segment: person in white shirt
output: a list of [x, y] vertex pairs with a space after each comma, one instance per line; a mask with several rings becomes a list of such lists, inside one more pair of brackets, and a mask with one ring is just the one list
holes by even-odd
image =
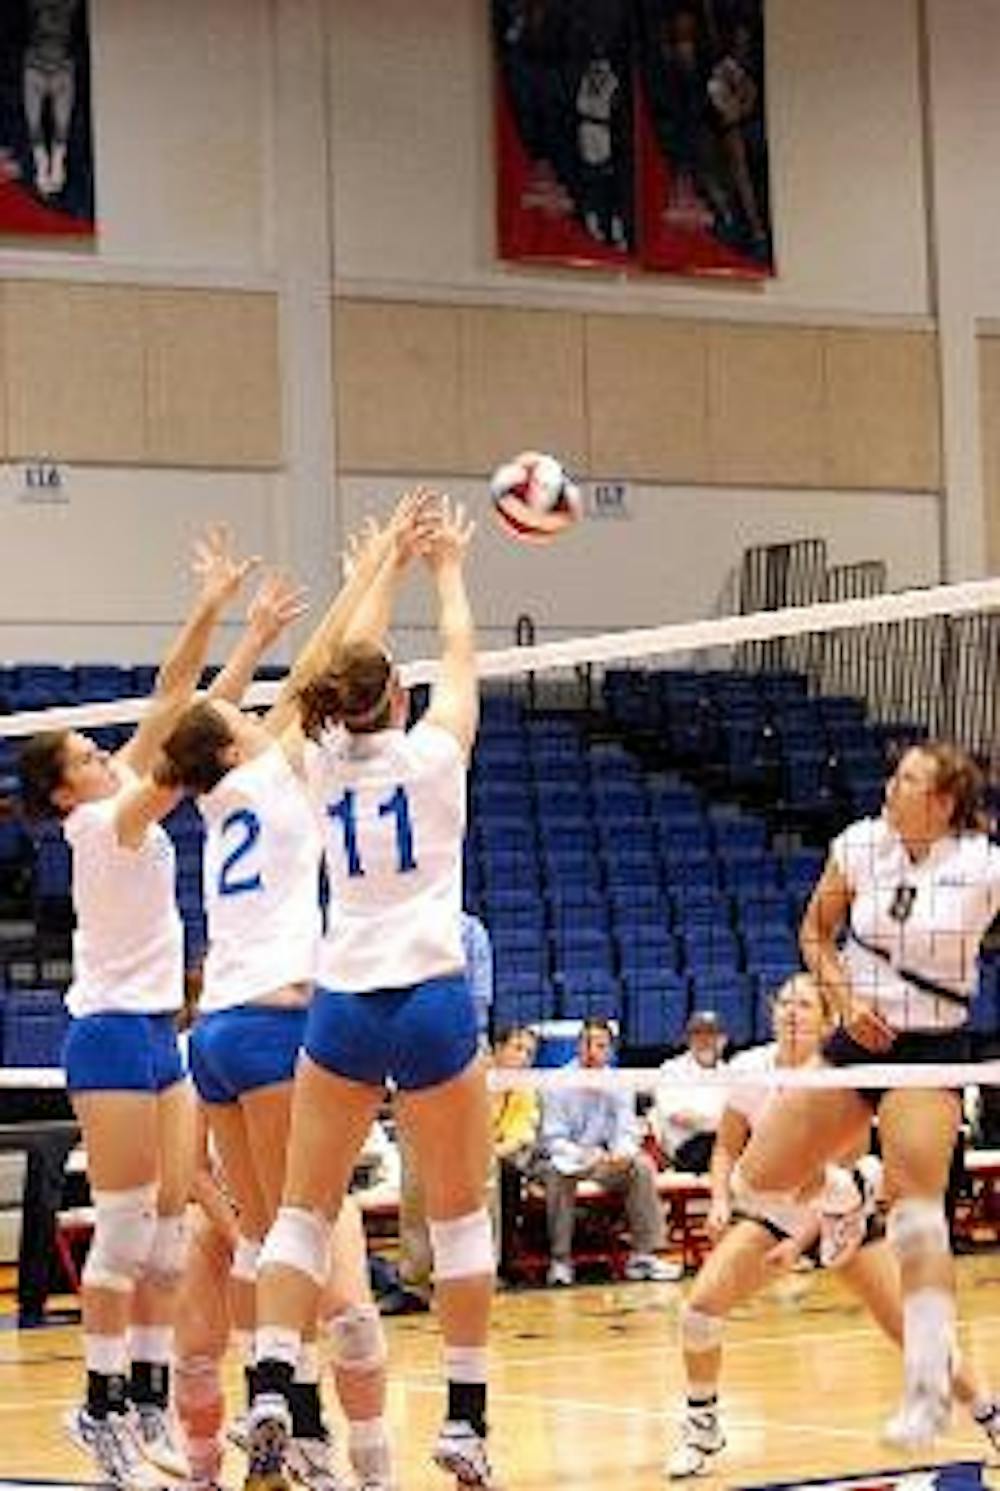
[[[948, 743], [925, 743], [906, 752], [888, 784], [882, 816], [854, 823], [833, 842], [829, 860], [806, 912], [801, 932], [802, 956], [832, 1002], [842, 1023], [823, 1047], [828, 1064], [962, 1062], [968, 1059], [967, 1021], [980, 941], [1000, 907], [1000, 849], [987, 837], [980, 772], [963, 751]], [[767, 1193], [786, 1190], [868, 1130], [873, 1107], [878, 1113], [889, 1209], [888, 1234], [902, 1270], [905, 1330], [903, 1403], [884, 1431], [889, 1442], [905, 1449], [925, 1448], [948, 1423], [956, 1348], [954, 1278], [944, 1198], [961, 1113], [956, 1091], [902, 1088], [883, 1091], [844, 1089], [790, 1091], [764, 1117], [740, 1163], [738, 1180], [749, 1210]]]
[[654, 1135], [674, 1170], [702, 1175], [708, 1170], [716, 1131], [725, 1103], [725, 1090], [720, 1086], [676, 1085], [674, 1079], [695, 1077], [700, 1070], [715, 1070], [720, 1066], [726, 1043], [725, 1032], [715, 1011], [695, 1011], [686, 1026], [688, 1050], [677, 1056], [661, 1063], [650, 1119]]
[[287, 1400], [302, 1333], [322, 1283], [331, 1221], [340, 1209], [357, 1156], [389, 1081], [395, 1086], [398, 1121], [416, 1155], [427, 1203], [439, 1317], [444, 1337], [449, 1407], [435, 1450], [435, 1462], [469, 1486], [494, 1484], [486, 1450], [486, 1349], [495, 1264], [486, 1193], [490, 1140], [489, 1106], [474, 1005], [465, 975], [461, 919], [467, 764], [479, 720], [474, 628], [464, 580], [464, 561], [472, 530], [461, 511], [443, 498], [415, 543], [431, 573], [437, 595], [442, 655], [428, 710], [413, 728], [404, 730], [408, 702], [384, 643], [401, 566], [391, 561], [378, 574], [329, 669], [300, 695], [307, 786], [323, 832], [335, 914], [319, 949], [317, 989], [309, 1011], [303, 1056], [296, 1075], [292, 1126], [282, 1205], [263, 1250], [258, 1287], [258, 1342], [255, 1405], [250, 1417], [248, 1488], [282, 1488], [289, 1423]]
[[150, 803], [160, 795], [146, 775], [197, 685], [214, 627], [254, 562], [235, 560], [223, 530], [213, 530], [196, 546], [194, 567], [199, 586], [184, 627], [161, 665], [150, 707], [128, 742], [112, 757], [76, 730], [61, 730], [30, 738], [22, 752], [20, 765], [26, 811], [33, 816], [58, 815], [73, 852], [74, 977], [66, 999], [72, 1017], [64, 1049], [67, 1086], [85, 1143], [96, 1216], [94, 1236], [83, 1274], [84, 1353], [87, 1372], [86, 1401], [66, 1418], [71, 1438], [93, 1458], [104, 1481], [141, 1486], [145, 1472], [135, 1446], [157, 1467], [183, 1472], [167, 1418], [172, 1302], [185, 1258], [184, 1213], [193, 1165], [194, 1109], [173, 1026], [183, 993], [183, 934], [175, 899], [175, 852]]
[[[718, 1406], [724, 1323], [733, 1310], [760, 1291], [819, 1237], [824, 1209], [849, 1209], [864, 1198], [863, 1225], [845, 1247], [843, 1237], [823, 1235], [817, 1262], [837, 1270], [846, 1285], [864, 1304], [881, 1329], [897, 1344], [902, 1341], [902, 1307], [898, 1264], [881, 1234], [873, 1203], [882, 1179], [879, 1162], [867, 1154], [852, 1171], [833, 1164], [808, 1177], [800, 1190], [769, 1196], [766, 1211], [751, 1218], [741, 1214], [732, 1194], [732, 1175], [757, 1125], [780, 1098], [781, 1088], [764, 1082], [735, 1083], [726, 1096], [711, 1164], [712, 1197], [707, 1225], [717, 1243], [694, 1282], [681, 1314], [681, 1341], [686, 1382], [686, 1397], [679, 1441], [666, 1462], [670, 1479], [682, 1479], [710, 1472], [726, 1441]], [[806, 973], [789, 979], [775, 994], [771, 1009], [776, 1042], [738, 1054], [728, 1068], [735, 1074], [765, 1073], [812, 1064], [830, 1027], [828, 1009], [816, 981]], [[964, 1365], [956, 1371], [955, 1390], [995, 1449], [1000, 1445], [1000, 1405]]]

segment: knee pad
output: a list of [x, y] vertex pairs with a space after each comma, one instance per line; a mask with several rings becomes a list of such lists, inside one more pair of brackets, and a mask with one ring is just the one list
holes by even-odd
[[144, 1269], [153, 1246], [157, 1226], [155, 1185], [147, 1185], [125, 1191], [94, 1191], [95, 1224], [93, 1238], [83, 1272], [83, 1282], [86, 1286], [124, 1293], [129, 1292]]
[[177, 1285], [183, 1273], [186, 1260], [188, 1235], [185, 1216], [181, 1214], [174, 1216], [161, 1216], [156, 1219], [153, 1242], [143, 1269], [143, 1278], [157, 1286], [169, 1288]]
[[374, 1372], [383, 1366], [387, 1355], [385, 1337], [378, 1309], [372, 1304], [367, 1303], [350, 1307], [325, 1321], [329, 1335], [332, 1361], [337, 1369], [355, 1372]]
[[230, 1273], [231, 1280], [253, 1286], [256, 1282], [262, 1248], [262, 1243], [240, 1234], [235, 1245]]
[[708, 1352], [721, 1346], [724, 1330], [724, 1322], [722, 1318], [691, 1307], [686, 1305], [682, 1310], [680, 1323], [682, 1345], [685, 1350], [693, 1352]]
[[278, 1266], [291, 1268], [307, 1275], [317, 1286], [322, 1287], [326, 1280], [331, 1230], [331, 1225], [320, 1213], [282, 1206], [259, 1254], [259, 1269]]
[[889, 1210], [886, 1232], [887, 1238], [900, 1262], [933, 1255], [947, 1254], [950, 1250], [949, 1232], [943, 1201], [922, 1198], [905, 1198], [896, 1202]]
[[747, 1184], [740, 1165], [736, 1164], [730, 1176], [730, 1188], [734, 1211], [750, 1220], [756, 1221], [775, 1229], [784, 1236], [793, 1236], [803, 1224], [804, 1203], [795, 1197], [781, 1192], [759, 1191]]
[[493, 1274], [495, 1270], [495, 1258], [492, 1229], [488, 1212], [484, 1207], [475, 1212], [450, 1220], [429, 1222], [435, 1280], [439, 1283], [451, 1280]]

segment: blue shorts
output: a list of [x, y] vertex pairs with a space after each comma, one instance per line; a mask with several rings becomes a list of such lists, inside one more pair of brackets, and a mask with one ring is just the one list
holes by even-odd
[[192, 1075], [200, 1098], [207, 1104], [231, 1104], [244, 1094], [261, 1088], [290, 1082], [293, 1078], [306, 1027], [307, 1007], [298, 1008], [248, 1004], [209, 1013], [199, 1018], [192, 1031], [190, 1056]]
[[70, 1094], [101, 1091], [131, 1091], [159, 1094], [185, 1078], [185, 1071], [180, 1052], [173, 1014], [102, 1013], [72, 1019], [63, 1045], [63, 1063], [66, 1073], [67, 1089]]
[[421, 1090], [437, 1086], [459, 1075], [475, 1057], [478, 1047], [476, 1011], [465, 976], [456, 974], [397, 989], [386, 989], [362, 993], [317, 989], [311, 1005], [304, 1046], [311, 1059], [333, 1074], [374, 1087], [384, 1087], [389, 1079], [401, 1090]]

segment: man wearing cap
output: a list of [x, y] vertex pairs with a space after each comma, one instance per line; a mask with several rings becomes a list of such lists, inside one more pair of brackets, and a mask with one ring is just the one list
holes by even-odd
[[716, 1130], [725, 1104], [726, 1092], [722, 1085], [691, 1086], [687, 1080], [701, 1071], [719, 1068], [726, 1043], [725, 1031], [715, 1011], [706, 1010], [693, 1013], [686, 1027], [687, 1051], [662, 1063], [650, 1117], [654, 1133], [673, 1169], [700, 1175], [708, 1171]]

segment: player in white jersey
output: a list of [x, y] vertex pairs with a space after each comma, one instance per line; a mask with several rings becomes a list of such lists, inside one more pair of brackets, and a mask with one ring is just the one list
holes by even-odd
[[[687, 1388], [679, 1442], [667, 1461], [667, 1476], [676, 1480], [710, 1472], [726, 1441], [718, 1405], [724, 1323], [733, 1310], [757, 1293], [819, 1236], [822, 1207], [845, 1194], [873, 1198], [880, 1176], [879, 1161], [865, 1155], [853, 1173], [834, 1165], [808, 1179], [800, 1191], [769, 1197], [766, 1212], [751, 1218], [739, 1214], [730, 1191], [733, 1173], [752, 1133], [768, 1107], [776, 1102], [781, 1088], [764, 1084], [735, 1084], [728, 1093], [715, 1144], [711, 1166], [712, 1195], [708, 1223], [717, 1244], [697, 1276], [681, 1313], [681, 1339]], [[743, 1075], [811, 1065], [830, 1026], [818, 986], [809, 974], [792, 977], [776, 994], [772, 1006], [776, 1043], [741, 1053], [730, 1064], [730, 1071]], [[883, 1331], [898, 1344], [902, 1341], [902, 1310], [899, 1271], [890, 1247], [883, 1241], [870, 1204], [865, 1209], [865, 1226], [854, 1250], [840, 1259], [820, 1250], [819, 1261], [837, 1270], [849, 1289], [863, 1302]], [[964, 1367], [956, 1370], [955, 1391], [996, 1449], [1000, 1446], [1000, 1405]]]
[[483, 1066], [477, 1052], [476, 1014], [466, 981], [461, 932], [462, 865], [467, 761], [479, 717], [474, 634], [462, 569], [471, 529], [445, 499], [416, 540], [436, 583], [443, 656], [428, 712], [407, 732], [406, 698], [383, 644], [401, 565], [395, 560], [382, 568], [329, 671], [302, 695], [307, 782], [324, 834], [335, 916], [320, 949], [317, 990], [309, 1015], [304, 1054], [297, 1075], [286, 1183], [281, 1209], [263, 1250], [258, 1290], [257, 1396], [251, 1418], [249, 1487], [282, 1486], [288, 1398], [300, 1336], [322, 1282], [330, 1220], [341, 1206], [356, 1158], [389, 1081], [395, 1085], [398, 1119], [416, 1157], [426, 1200], [448, 1387], [448, 1412], [435, 1451], [436, 1462], [467, 1486], [493, 1485], [486, 1449], [486, 1349], [495, 1257], [485, 1195], [489, 1150], [489, 1110]]
[[[262, 723], [221, 701], [193, 704], [164, 744], [161, 779], [196, 794], [205, 825], [204, 882], [209, 941], [200, 1011], [192, 1036], [192, 1071], [241, 1223], [235, 1266], [239, 1277], [254, 1277], [261, 1242], [276, 1217], [284, 1179], [293, 1081], [311, 997], [320, 931], [319, 888], [320, 836], [299, 775], [303, 765], [303, 738], [292, 702], [327, 662], [367, 587], [424, 499], [405, 497], [384, 534], [371, 529], [350, 578], [318, 632], [296, 661], [277, 702]], [[338, 1389], [349, 1423], [349, 1457], [365, 1491], [381, 1491], [391, 1485], [390, 1451], [385, 1421], [384, 1340], [368, 1283], [365, 1242], [357, 1205], [346, 1200], [333, 1231], [328, 1284], [321, 1313], [333, 1347]], [[293, 1442], [289, 1459], [292, 1472], [309, 1484], [331, 1486], [331, 1464], [321, 1410], [314, 1318], [290, 1390]], [[209, 1374], [204, 1363], [196, 1391], [206, 1394]], [[222, 1398], [214, 1362], [216, 1397]]]
[[[834, 841], [829, 860], [805, 915], [801, 936], [803, 957], [830, 997], [842, 1023], [823, 1047], [828, 1064], [958, 1062], [969, 1059], [966, 1027], [980, 941], [1000, 907], [1000, 848], [990, 842], [980, 807], [982, 782], [975, 764], [956, 746], [930, 742], [907, 751], [888, 784], [883, 815], [855, 823]], [[847, 1089], [790, 1091], [764, 1116], [739, 1166], [747, 1209], [763, 1194], [787, 1190], [865, 1131], [877, 1107], [889, 1207], [888, 1237], [899, 1258], [904, 1295], [904, 1398], [900, 1411], [885, 1428], [888, 1441], [911, 1450], [927, 1445], [948, 1423], [955, 1344], [954, 1273], [943, 1199], [960, 1116], [956, 1091], [903, 1088], [881, 1092]], [[842, 953], [836, 940], [847, 934]]]
[[158, 821], [163, 794], [145, 775], [197, 685], [215, 624], [253, 562], [237, 562], [221, 529], [199, 543], [194, 561], [200, 587], [184, 627], [160, 668], [149, 710], [126, 745], [111, 757], [85, 736], [69, 729], [33, 737], [22, 751], [21, 770], [26, 812], [58, 815], [73, 851], [74, 979], [66, 999], [72, 1016], [64, 1051], [67, 1085], [83, 1134], [96, 1215], [94, 1236], [82, 1279], [87, 1392], [85, 1405], [72, 1414], [68, 1424], [74, 1439], [94, 1457], [103, 1479], [136, 1486], [144, 1481], [136, 1445], [156, 1464], [175, 1471], [184, 1469], [170, 1440], [167, 1402], [172, 1300], [183, 1262], [183, 1218], [193, 1159], [193, 1105], [177, 1047], [174, 1019], [182, 1001], [183, 939], [174, 897], [174, 852]]

